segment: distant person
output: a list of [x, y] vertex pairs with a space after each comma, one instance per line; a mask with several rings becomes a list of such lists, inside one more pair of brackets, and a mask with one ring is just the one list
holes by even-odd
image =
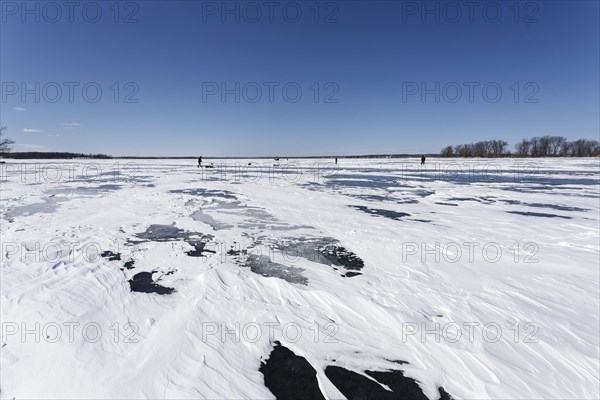
[[423, 155], [422, 154], [421, 161], [421, 165], [424, 165], [426, 160], [426, 157]]
[[336, 166], [338, 163], [338, 159], [339, 158], [335, 157], [335, 162]]
[[199, 169], [202, 165], [202, 157], [201, 155], [198, 159], [198, 167]]

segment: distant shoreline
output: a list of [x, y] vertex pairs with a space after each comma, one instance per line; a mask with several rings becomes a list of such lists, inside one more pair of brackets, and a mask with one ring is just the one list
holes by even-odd
[[[9, 159], [183, 159], [197, 160], [198, 156], [112, 156], [101, 154], [92, 154], [57, 152], [12, 152], [10, 153], [0, 153], [0, 158]], [[281, 160], [292, 159], [333, 159], [337, 157], [339, 159], [358, 159], [381, 158], [419, 158], [424, 154], [373, 154], [369, 155], [324, 155], [288, 156], [202, 156], [203, 160], [234, 159], [267, 159], [271, 160], [277, 157]], [[439, 154], [425, 154], [425, 157], [439, 157]]]
[[[63, 159], [75, 159], [118, 160], [123, 159], [146, 160], [197, 160], [198, 156], [111, 156], [99, 154], [95, 155], [88, 155], [79, 153], [29, 152], [12, 152], [10, 153], [0, 153], [0, 159], [9, 160]], [[374, 154], [372, 155], [350, 155], [328, 156], [277, 156], [279, 161], [305, 159], [397, 159], [420, 158], [423, 154]], [[495, 157], [489, 156], [460, 156], [444, 157], [439, 154], [424, 154], [425, 158], [461, 158], [459, 159], [519, 158], [599, 158], [600, 156], [587, 156], [583, 157], [563, 156], [521, 156], [513, 154], [509, 154]], [[273, 160], [275, 156], [233, 156], [229, 157], [221, 156], [202, 156], [203, 160], [250, 159]]]

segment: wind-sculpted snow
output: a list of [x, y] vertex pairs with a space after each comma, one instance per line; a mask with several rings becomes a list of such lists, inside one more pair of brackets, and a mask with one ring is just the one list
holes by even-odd
[[[480, 398], [598, 398], [599, 334], [600, 191], [598, 159], [429, 159], [423, 168], [417, 159], [339, 159], [337, 168], [332, 161], [299, 160], [274, 162], [269, 160], [215, 160], [213, 169], [199, 169], [195, 160], [83, 161], [56, 163], [9, 161], [0, 165], [0, 315], [2, 326], [0, 398], [41, 398], [195, 398]], [[70, 172], [56, 175], [56, 167], [64, 165]]]

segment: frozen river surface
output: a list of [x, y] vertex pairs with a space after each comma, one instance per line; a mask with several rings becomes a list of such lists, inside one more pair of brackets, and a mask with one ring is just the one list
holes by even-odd
[[178, 398], [470, 398], [599, 398], [599, 247], [599, 159], [429, 159], [423, 168], [413, 159], [340, 160], [338, 167], [328, 160], [209, 160], [214, 168], [197, 168], [193, 160], [8, 161], [0, 166], [1, 304], [2, 335], [0, 397], [4, 398]]

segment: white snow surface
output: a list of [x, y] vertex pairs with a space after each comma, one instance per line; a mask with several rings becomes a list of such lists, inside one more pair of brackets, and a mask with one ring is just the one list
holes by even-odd
[[[323, 373], [326, 366], [337, 365], [354, 371], [400, 369], [419, 384], [427, 396], [437, 400], [440, 385], [456, 399], [599, 398], [599, 246], [600, 180], [599, 159], [429, 159], [422, 169], [417, 159], [340, 159], [336, 168], [331, 160], [204, 160], [215, 169], [197, 169], [194, 160], [107, 160], [27, 161], [9, 160], [1, 166], [0, 230], [2, 246], [0, 299], [2, 331], [0, 398], [108, 399], [273, 398], [259, 369], [277, 340], [315, 367], [321, 391], [328, 398], [345, 398]], [[365, 261], [359, 276], [343, 277], [347, 270], [315, 261], [311, 254], [286, 255], [276, 243], [314, 239], [332, 239]], [[184, 231], [212, 235], [205, 258], [186, 255], [194, 247], [179, 238], [157, 241], [136, 239], [152, 225], [171, 225]], [[228, 251], [233, 248], [269, 257], [276, 267], [305, 281], [256, 273]], [[129, 279], [141, 272], [151, 272], [156, 283], [176, 290], [168, 295], [130, 291]], [[98, 249], [121, 253], [121, 261], [97, 255]], [[122, 267], [127, 260], [134, 260], [133, 270]], [[403, 213], [386, 217], [381, 210]]]

